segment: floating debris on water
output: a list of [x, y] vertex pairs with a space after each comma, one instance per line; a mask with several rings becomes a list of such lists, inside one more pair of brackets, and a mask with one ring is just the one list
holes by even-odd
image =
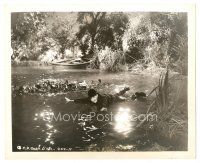
[[[65, 79], [42, 79], [33, 84], [28, 83], [21, 86], [12, 86], [12, 90], [14, 94], [26, 94], [30, 93], [30, 94], [34, 93], [38, 93], [45, 94], [50, 97], [55, 95], [55, 93], [66, 93], [72, 91], [77, 91], [79, 90], [84, 91], [89, 89], [90, 88], [99, 88], [101, 84], [102, 86], [106, 84], [102, 82], [99, 78], [97, 82], [92, 81], [91, 83], [84, 80], [82, 81], [69, 81]], [[108, 86], [107, 83], [106, 86]]]

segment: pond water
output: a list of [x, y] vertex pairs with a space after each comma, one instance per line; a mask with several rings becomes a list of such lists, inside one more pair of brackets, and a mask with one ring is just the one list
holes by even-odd
[[[139, 131], [136, 127], [139, 122], [134, 120], [130, 120], [130, 115], [138, 115], [146, 113], [148, 103], [139, 101], [132, 101], [130, 100], [126, 102], [113, 104], [108, 110], [108, 112], [102, 112], [97, 114], [97, 112], [91, 111], [91, 107], [83, 104], [66, 103], [65, 97], [72, 98], [72, 99], [85, 97], [88, 93], [85, 91], [72, 91], [74, 92], [52, 94], [54, 93], [39, 93], [16, 95], [18, 96], [12, 95], [12, 115], [13, 151], [30, 151], [34, 150], [55, 151], [88, 151], [93, 150], [100, 151], [104, 150], [115, 151], [124, 151], [141, 150], [152, 143], [151, 142], [144, 131]], [[101, 93], [107, 93], [114, 94], [122, 85], [129, 85], [130, 91], [123, 96], [130, 97], [135, 91], [142, 91], [148, 94], [155, 86], [157, 82], [157, 76], [151, 75], [142, 75], [134, 74], [130, 72], [110, 73], [101, 72], [96, 70], [66, 70], [61, 67], [55, 67], [48, 66], [44, 67], [12, 67], [12, 85], [16, 86], [26, 84], [32, 84], [37, 82], [42, 79], [66, 79], [70, 81], [86, 81], [86, 83], [97, 82], [98, 79], [102, 79], [103, 86], [97, 90]]]

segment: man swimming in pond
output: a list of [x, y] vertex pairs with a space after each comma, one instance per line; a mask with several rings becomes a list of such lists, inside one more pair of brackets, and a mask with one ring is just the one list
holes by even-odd
[[121, 102], [126, 100], [126, 98], [121, 96], [122, 95], [131, 89], [129, 87], [125, 87], [123, 90], [118, 93], [114, 94], [115, 95], [109, 94], [102, 94], [98, 93], [95, 89], [90, 89], [88, 92], [88, 97], [85, 98], [72, 100], [66, 97], [65, 98], [67, 103], [70, 102], [86, 104], [88, 104], [92, 106], [96, 106], [98, 111], [107, 111], [107, 108], [112, 104], [116, 102]]

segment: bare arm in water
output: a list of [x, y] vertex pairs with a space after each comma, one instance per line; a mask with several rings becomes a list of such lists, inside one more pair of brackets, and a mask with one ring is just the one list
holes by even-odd
[[78, 103], [85, 104], [89, 104], [90, 103], [88, 99], [89, 98], [85, 98], [77, 99], [72, 100], [66, 97], [65, 98], [65, 99], [67, 103], [70, 102]]

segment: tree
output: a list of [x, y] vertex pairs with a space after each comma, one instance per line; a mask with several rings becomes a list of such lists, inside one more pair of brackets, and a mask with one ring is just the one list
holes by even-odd
[[49, 15], [45, 13], [35, 12], [30, 12], [28, 13], [13, 13], [11, 16], [12, 20], [16, 19], [14, 20], [16, 21], [12, 21], [11, 28], [12, 26], [12, 33], [13, 31], [12, 39], [14, 40], [18, 39], [20, 41], [24, 41], [22, 42], [28, 43], [29, 39], [30, 36], [34, 34], [41, 28], [46, 25], [45, 18]]
[[[77, 14], [79, 15], [78, 16], [77, 20], [80, 24], [79, 31], [77, 34], [77, 38], [81, 40], [80, 42], [80, 46], [82, 51], [84, 55], [88, 55], [89, 55], [89, 58], [94, 52], [94, 48], [96, 40], [97, 33], [99, 32], [100, 28], [102, 28], [101, 21], [105, 20], [106, 13], [104, 12], [96, 12], [98, 13], [92, 12], [81, 12]], [[87, 48], [89, 48], [90, 46], [90, 49], [87, 54], [86, 53]], [[84, 45], [88, 43], [86, 42], [90, 42], [89, 45]]]
[[71, 47], [73, 47], [75, 39], [73, 35], [73, 25], [69, 22], [65, 20], [65, 22], [60, 20], [59, 22], [57, 19], [56, 23], [53, 23], [52, 26], [53, 26], [51, 30], [50, 35], [61, 47], [60, 50], [59, 48], [60, 53], [64, 54], [65, 50]]
[[80, 24], [79, 32], [77, 33], [77, 37], [79, 41], [79, 45], [82, 51], [83, 55], [84, 55], [90, 58], [94, 55], [94, 52], [95, 48], [99, 49], [103, 49], [106, 46], [110, 47], [114, 49], [122, 49], [122, 37], [128, 24], [128, 16], [122, 13], [115, 13], [95, 12], [80, 12], [82, 13], [78, 13], [78, 17], [77, 20]]
[[38, 46], [39, 42], [42, 41], [42, 36], [40, 31], [45, 31], [44, 29], [46, 25], [46, 19], [49, 15], [47, 13], [33, 12], [30, 12], [26, 13], [12, 13], [11, 17], [12, 21], [11, 27], [12, 31], [11, 39], [13, 51], [13, 55], [12, 57], [13, 59], [17, 57], [20, 60], [25, 58], [28, 59], [36, 60], [39, 54], [39, 52], [42, 48], [42, 46]]
[[187, 63], [187, 56], [187, 13], [156, 13], [152, 12], [147, 14], [142, 18], [141, 18], [139, 23], [135, 28], [129, 29], [128, 42], [128, 49], [126, 57], [128, 62], [136, 62], [141, 59], [142, 63], [155, 65], [160, 67], [164, 67], [168, 66], [172, 68], [177, 67], [177, 61]]
[[[186, 13], [164, 13], [160, 14], [156, 13], [151, 13], [150, 17], [152, 24], [153, 24], [158, 27], [159, 30], [163, 32], [160, 38], [162, 44], [162, 40], [167, 41], [168, 41], [168, 47], [167, 51], [168, 59], [169, 57], [168, 63], [171, 68], [175, 68], [179, 70], [179, 72], [183, 73], [187, 73], [187, 59], [188, 55], [187, 50], [188, 46], [187, 45], [188, 36], [187, 15]], [[185, 64], [180, 64], [178, 63], [183, 63]]]

